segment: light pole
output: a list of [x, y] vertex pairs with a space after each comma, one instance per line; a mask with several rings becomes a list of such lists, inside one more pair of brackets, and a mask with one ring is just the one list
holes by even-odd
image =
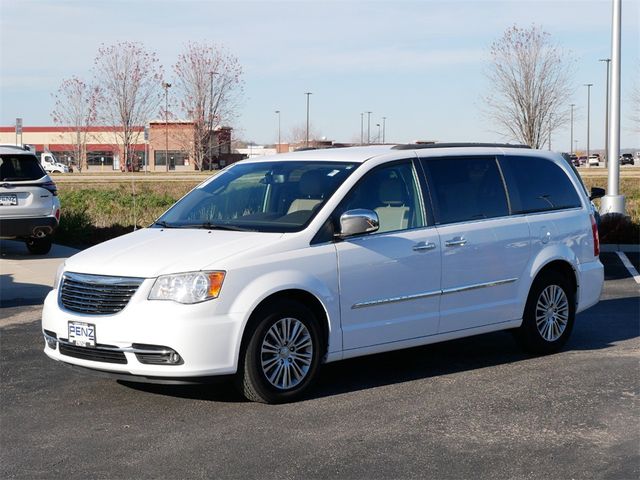
[[368, 120], [367, 135], [367, 143], [369, 146], [370, 142], [370, 117], [373, 112], [369, 111], [365, 112], [366, 113], [367, 113]]
[[385, 143], [386, 125], [386, 117], [382, 117], [383, 122], [382, 125], [382, 141], [383, 145]]
[[611, 79], [610, 108], [608, 157], [608, 191], [601, 201], [600, 214], [625, 214], [625, 197], [619, 193], [620, 181], [620, 166], [618, 161], [620, 150], [620, 106], [621, 84], [621, 19], [622, 9], [621, 0], [612, 0], [612, 18]]
[[212, 147], [211, 145], [213, 125], [213, 76], [217, 73], [213, 71], [209, 71], [210, 79], [210, 98], [209, 113], [208, 144], [209, 168], [210, 172], [212, 169]]
[[605, 156], [607, 163], [609, 159], [608, 155], [609, 139], [608, 125], [609, 121], [609, 91], [610, 69], [610, 65], [611, 59], [607, 58], [605, 59], [599, 59], [600, 62], [606, 62], [606, 97], [605, 120]]
[[169, 166], [168, 145], [168, 90], [171, 86], [171, 84], [165, 81], [161, 84], [165, 91], [165, 157], [166, 171], [169, 172]]
[[281, 137], [281, 119], [280, 114], [281, 114], [280, 110], [276, 110], [275, 113], [278, 117], [278, 145], [276, 151], [276, 153], [280, 153]]
[[549, 114], [549, 122], [548, 120], [549, 128], [549, 134], [548, 143], [549, 151], [551, 151], [551, 145], [552, 127], [552, 116], [553, 115]]
[[308, 149], [309, 145], [309, 99], [312, 92], [305, 92], [306, 97], [306, 140], [305, 145]]
[[381, 138], [381, 125], [382, 124], [378, 123], [376, 125], [378, 129], [378, 131], [376, 139], [376, 143], [378, 143], [379, 145]]
[[574, 153], [573, 132], [574, 133], [573, 129], [574, 127], [574, 110], [575, 104], [570, 104], [571, 109], [570, 120], [571, 124], [570, 131], [570, 135], [571, 139], [570, 143], [571, 153]]
[[587, 109], [587, 138], [586, 142], [587, 154], [587, 165], [589, 165], [590, 149], [590, 92], [592, 85], [594, 84], [590, 83], [588, 84], [584, 84], [584, 86], [586, 86], [588, 90]]
[[363, 145], [364, 141], [364, 136], [363, 121], [364, 113], [360, 113], [361, 119], [361, 132], [360, 145]]

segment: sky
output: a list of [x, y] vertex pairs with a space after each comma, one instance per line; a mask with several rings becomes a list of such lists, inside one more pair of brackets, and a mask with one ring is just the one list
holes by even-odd
[[[282, 139], [287, 138], [294, 129], [304, 128], [306, 117], [306, 92], [310, 92], [310, 119], [314, 133], [337, 142], [351, 142], [360, 140], [361, 112], [371, 111], [371, 137], [375, 138], [385, 116], [386, 141], [404, 143], [417, 140], [505, 142], [483, 110], [483, 96], [488, 93], [489, 45], [511, 26], [530, 27], [533, 23], [550, 34], [551, 40], [576, 58], [572, 103], [576, 103], [574, 137], [580, 150], [587, 147], [587, 83], [591, 83], [590, 150], [604, 148], [606, 66], [598, 59], [611, 57], [611, 23], [612, 1], [554, 0], [463, 1], [347, 0], [248, 1], [178, 0], [0, 0], [0, 126], [14, 126], [16, 117], [22, 117], [25, 126], [52, 126], [53, 94], [63, 80], [74, 75], [88, 80], [99, 45], [133, 40], [156, 52], [171, 83], [172, 66], [188, 41], [217, 42], [238, 58], [243, 68], [245, 88], [234, 126], [236, 138], [261, 144], [276, 143], [279, 134], [276, 110], [280, 110]], [[640, 82], [640, 0], [623, 0], [621, 148], [640, 148], [640, 136], [633, 129], [630, 97], [633, 84]], [[552, 133], [553, 150], [570, 151], [570, 126]]]

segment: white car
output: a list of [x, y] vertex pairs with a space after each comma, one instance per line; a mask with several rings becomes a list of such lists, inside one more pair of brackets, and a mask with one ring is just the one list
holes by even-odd
[[60, 203], [57, 193], [57, 187], [50, 177], [46, 174], [36, 156], [27, 149], [17, 146], [0, 146], [0, 238], [8, 238], [24, 240], [29, 251], [34, 254], [47, 254], [52, 246], [52, 234], [59, 224], [60, 214]]
[[46, 354], [52, 359], [134, 381], [199, 382], [215, 376], [234, 375], [239, 389], [251, 400], [274, 403], [298, 399], [312, 383], [323, 363], [501, 330], [513, 330], [524, 347], [539, 354], [558, 351], [568, 339], [577, 313], [597, 303], [604, 283], [597, 230], [588, 194], [569, 164], [556, 154], [517, 147], [436, 145], [362, 147], [299, 152], [237, 162], [194, 189], [147, 228], [95, 246], [66, 260], [44, 305], [42, 323]]
[[600, 156], [597, 154], [593, 154], [588, 157], [588, 166], [599, 166], [600, 162]]

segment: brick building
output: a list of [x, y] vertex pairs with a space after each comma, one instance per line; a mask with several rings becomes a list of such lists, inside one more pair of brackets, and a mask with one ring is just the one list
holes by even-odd
[[[196, 165], [194, 147], [194, 127], [192, 122], [184, 121], [171, 121], [167, 123], [159, 120], [150, 122], [146, 133], [144, 127], [135, 127], [129, 158], [134, 170], [164, 171], [168, 170], [189, 171], [222, 167], [245, 157], [231, 152], [231, 127], [217, 127], [213, 132], [211, 144], [211, 163], [208, 158], [208, 150], [202, 165]], [[125, 171], [124, 156], [119, 143], [120, 129], [116, 127], [102, 126], [89, 127], [78, 132], [73, 127], [29, 126], [22, 127], [22, 134], [17, 136], [14, 126], [0, 126], [0, 144], [25, 144], [35, 146], [36, 152], [51, 151], [62, 163], [78, 165], [82, 159], [88, 171]], [[85, 151], [78, 152], [78, 142], [85, 146]]]

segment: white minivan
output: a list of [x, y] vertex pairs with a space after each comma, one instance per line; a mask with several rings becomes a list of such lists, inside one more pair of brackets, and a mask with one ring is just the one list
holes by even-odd
[[527, 350], [545, 354], [562, 348], [571, 333], [576, 313], [597, 304], [604, 284], [597, 229], [588, 193], [570, 165], [557, 154], [506, 145], [439, 144], [362, 147], [305, 151], [241, 161], [221, 171], [185, 195], [150, 227], [95, 246], [70, 258], [61, 266], [52, 291], [45, 300], [42, 322], [46, 354], [53, 359], [135, 381], [175, 383], [200, 382], [216, 376], [233, 375], [240, 390], [251, 400], [273, 403], [298, 399], [312, 383], [322, 363], [501, 330], [511, 329]]

